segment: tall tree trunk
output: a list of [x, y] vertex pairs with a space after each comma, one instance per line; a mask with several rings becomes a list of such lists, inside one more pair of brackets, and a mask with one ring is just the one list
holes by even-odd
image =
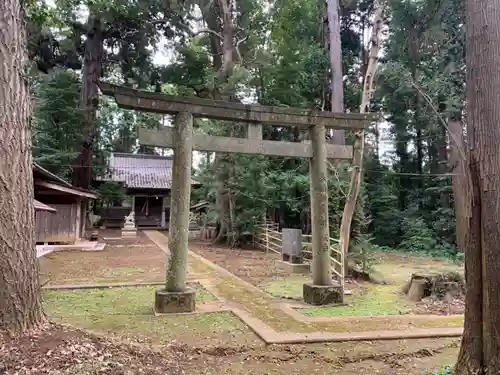
[[89, 189], [91, 184], [92, 168], [93, 143], [96, 135], [96, 116], [98, 104], [98, 92], [97, 81], [101, 78], [102, 72], [102, 63], [104, 51], [103, 47], [104, 39], [103, 26], [100, 19], [91, 15], [88, 20], [87, 25], [89, 29], [86, 36], [82, 76], [82, 87], [80, 95], [80, 106], [84, 113], [84, 123], [82, 151], [78, 159], [78, 163], [73, 174], [73, 184], [78, 187]]
[[[326, 9], [328, 24], [328, 36], [331, 76], [331, 112], [344, 112], [343, 78], [342, 67], [342, 53], [340, 33], [339, 0], [327, 0], [327, 11]], [[332, 130], [332, 143], [341, 145], [345, 144], [345, 135], [344, 130], [334, 129], [336, 130]]]
[[[96, 117], [99, 100], [97, 83], [102, 74], [102, 67], [104, 51], [104, 35], [103, 28], [104, 26], [99, 18], [90, 15], [87, 24], [89, 30], [86, 35], [82, 77], [82, 87], [80, 95], [80, 106], [84, 113], [84, 120], [83, 141], [81, 153], [77, 159], [76, 167], [73, 172], [73, 184], [78, 187], [89, 189], [92, 181], [93, 145], [97, 133], [96, 124]], [[83, 220], [80, 229], [84, 237], [88, 236], [83, 229], [90, 229], [91, 225], [88, 208], [88, 201], [85, 201], [83, 206], [84, 212], [84, 222]]]
[[[416, 133], [415, 142], [417, 156], [416, 161], [416, 173], [422, 176], [423, 170], [423, 153], [422, 130], [423, 126], [422, 115], [422, 109], [421, 96], [419, 92], [416, 92], [414, 106], [415, 104], [414, 117], [414, 125]], [[417, 178], [415, 182], [417, 186], [418, 202], [417, 200], [418, 206], [421, 210], [424, 194], [424, 178]], [[417, 68], [417, 62], [415, 62], [412, 73], [413, 82], [418, 82], [418, 76], [419, 72]]]
[[[351, 226], [354, 215], [362, 180], [363, 172], [362, 172], [365, 135], [364, 129], [355, 133], [353, 164], [353, 170], [351, 176], [349, 191], [346, 199], [340, 229], [340, 242], [339, 246], [346, 260], [349, 247]], [[375, 4], [374, 21], [372, 33], [369, 60], [364, 81], [363, 94], [360, 107], [360, 113], [366, 113], [370, 111], [371, 102], [374, 92], [374, 80], [378, 62], [378, 56], [382, 32], [383, 18], [384, 9], [383, 5], [377, 2]], [[345, 269], [347, 273], [347, 267]]]
[[464, 242], [465, 238], [461, 233], [465, 233], [468, 229], [468, 218], [471, 217], [469, 204], [470, 198], [468, 174], [467, 173], [467, 160], [463, 159], [466, 154], [462, 123], [459, 119], [452, 119], [448, 121], [448, 128], [452, 139], [451, 146], [451, 150], [449, 160], [449, 166], [453, 174], [452, 179], [452, 186], [454, 198], [456, 225], [456, 231], [457, 243], [459, 250], [463, 251], [466, 247]]
[[500, 108], [497, 103], [500, 96], [500, 73], [496, 64], [500, 57], [500, 3], [495, 0], [484, 0], [479, 3], [473, 0], [466, 0], [466, 24], [467, 104], [468, 168], [467, 175], [469, 176], [467, 208], [471, 216], [467, 218], [469, 232], [459, 233], [459, 242], [465, 249], [466, 275], [466, 304], [464, 333], [455, 374], [500, 374], [500, 253], [497, 246], [500, 241], [500, 204], [499, 206], [500, 176], [498, 170], [500, 135]]
[[[233, 59], [235, 47], [234, 42], [234, 29], [232, 17], [231, 2], [228, 0], [219, 0], [215, 1], [206, 1], [202, 7], [202, 14], [205, 22], [210, 30], [210, 42], [214, 68], [218, 70], [218, 81], [213, 91], [213, 98], [217, 100], [231, 100], [233, 94], [229, 93], [221, 93], [220, 86], [227, 82], [231, 76], [233, 71]], [[220, 227], [214, 242], [234, 241], [234, 238], [229, 239], [228, 235], [234, 226], [231, 221], [230, 202], [231, 199], [230, 192], [225, 185], [225, 179], [219, 178], [216, 188], [216, 208], [218, 212]], [[215, 154], [215, 163], [226, 170], [221, 175], [229, 176], [230, 172], [228, 169], [233, 167], [227, 161], [228, 155]]]
[[44, 318], [41, 303], [41, 293], [35, 247], [33, 173], [31, 150], [31, 135], [29, 129], [31, 110], [29, 90], [27, 85], [28, 59], [25, 25], [19, 0], [2, 0], [0, 4], [0, 65], [0, 329], [18, 333], [37, 326]]

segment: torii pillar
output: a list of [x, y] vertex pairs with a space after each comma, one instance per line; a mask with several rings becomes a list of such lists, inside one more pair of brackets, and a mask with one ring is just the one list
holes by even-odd
[[195, 301], [196, 295], [195, 290], [187, 287], [186, 280], [187, 276], [189, 221], [191, 185], [192, 156], [193, 146], [193, 117], [191, 113], [181, 112], [176, 115], [175, 124], [175, 137], [176, 146], [174, 150], [172, 178], [171, 201], [170, 207], [169, 254], [165, 289], [156, 290], [155, 299], [155, 312], [160, 313], [174, 313], [191, 312], [195, 310]]

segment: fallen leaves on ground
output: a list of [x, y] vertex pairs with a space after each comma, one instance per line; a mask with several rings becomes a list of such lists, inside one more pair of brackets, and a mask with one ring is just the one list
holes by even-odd
[[38, 331], [26, 336], [15, 338], [10, 338], [5, 334], [0, 337], [0, 374], [11, 375], [30, 375], [35, 374], [66, 375], [84, 375], [91, 374], [114, 375], [143, 374], [153, 375], [176, 374], [185, 374], [185, 361], [189, 361], [190, 354], [185, 352], [179, 347], [172, 345], [161, 351], [155, 351], [150, 348], [131, 343], [114, 342], [70, 327], [52, 324], [47, 324]]

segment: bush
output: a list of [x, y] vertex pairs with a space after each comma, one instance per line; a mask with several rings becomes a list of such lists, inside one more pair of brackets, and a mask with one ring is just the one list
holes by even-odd
[[399, 250], [407, 251], [421, 255], [436, 257], [444, 257], [459, 262], [461, 261], [463, 254], [458, 253], [456, 247], [451, 244], [442, 241], [434, 230], [427, 225], [423, 219], [410, 217], [403, 220], [403, 227], [404, 233], [402, 237], [402, 241], [399, 246]]
[[454, 367], [448, 366], [440, 370], [436, 370], [429, 374], [430, 375], [453, 375], [453, 368]]
[[362, 272], [370, 273], [373, 269], [373, 265], [374, 265], [376, 261], [376, 257], [374, 256], [374, 252], [382, 248], [372, 243], [373, 237], [367, 234], [362, 234], [357, 238], [353, 239], [353, 243], [351, 244], [348, 255], [348, 259], [350, 263], [354, 263]]

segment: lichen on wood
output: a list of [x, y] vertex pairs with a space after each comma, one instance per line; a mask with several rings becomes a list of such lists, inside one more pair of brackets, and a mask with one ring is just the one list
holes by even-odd
[[313, 156], [310, 163], [311, 216], [312, 220], [312, 249], [313, 253], [312, 268], [313, 283], [316, 285], [332, 285], [330, 262], [330, 244], [328, 206], [328, 189], [326, 159], [326, 130], [324, 126], [318, 125], [312, 128], [311, 133], [313, 148]]
[[175, 125], [175, 129], [176, 147], [174, 151], [172, 178], [172, 185], [170, 219], [169, 244], [170, 254], [168, 261], [166, 291], [171, 292], [183, 292], [186, 288], [188, 253], [189, 220], [191, 185], [192, 155], [193, 121], [193, 116], [189, 113], [180, 113], [176, 116]]

